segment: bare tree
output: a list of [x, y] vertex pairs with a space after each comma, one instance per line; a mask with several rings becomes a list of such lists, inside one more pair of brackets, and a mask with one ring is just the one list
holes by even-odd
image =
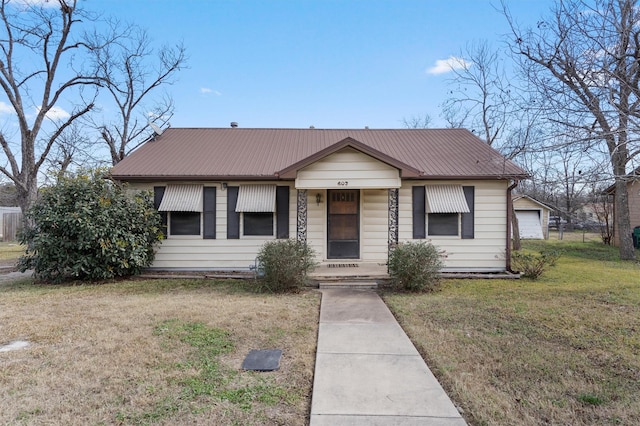
[[[454, 76], [449, 81], [450, 89], [448, 97], [442, 105], [443, 116], [450, 126], [454, 128], [463, 127], [468, 128], [489, 145], [502, 152], [507, 158], [512, 159], [523, 152], [524, 148], [529, 145], [536, 134], [533, 119], [537, 116], [526, 109], [519, 110], [503, 65], [503, 58], [497, 50], [492, 50], [486, 41], [468, 44], [455, 65], [450, 68]], [[512, 238], [513, 250], [519, 250], [521, 246], [516, 210], [511, 204]]]
[[510, 117], [508, 111], [512, 107], [510, 87], [504, 71], [502, 59], [497, 50], [492, 50], [486, 41], [468, 44], [465, 49], [460, 55], [459, 63], [451, 68], [453, 75], [449, 82], [450, 86], [449, 96], [442, 105], [443, 116], [451, 127], [467, 127], [492, 147], [506, 129]]
[[98, 131], [101, 138], [109, 148], [112, 164], [116, 164], [148, 138], [150, 133], [150, 121], [159, 120], [162, 125], [167, 123], [168, 119], [173, 113], [173, 100], [166, 95], [160, 98], [151, 98], [160, 87], [172, 84], [177, 72], [186, 66], [185, 47], [181, 44], [162, 47], [158, 50], [154, 50], [147, 32], [135, 26], [129, 26], [121, 30], [119, 22], [111, 22], [112, 33], [120, 36], [115, 43], [104, 43], [102, 34], [94, 34], [95, 43], [104, 44], [104, 48], [93, 52], [99, 76], [116, 107], [117, 112], [115, 117], [110, 116], [94, 122], [94, 126]]
[[79, 121], [75, 121], [62, 132], [57, 138], [49, 156], [46, 161], [47, 175], [45, 179], [49, 176], [54, 177], [67, 172], [73, 166], [79, 166], [84, 168], [88, 168], [94, 166], [104, 165], [92, 152], [95, 146], [91, 138], [87, 133], [85, 128], [80, 125]]
[[[76, 8], [76, 0], [59, 0], [50, 2], [54, 6], [0, 0], [0, 86], [15, 115], [18, 130], [16, 140], [4, 131], [0, 131], [0, 144], [5, 157], [4, 164], [0, 164], [0, 171], [15, 184], [18, 202], [24, 213], [37, 197], [39, 171], [49, 154], [58, 136], [77, 119], [92, 110], [95, 93], [86, 93], [96, 82], [95, 74], [79, 69], [76, 60], [92, 48], [86, 43], [74, 37], [75, 30], [82, 21], [89, 21], [93, 18]], [[57, 105], [64, 99], [72, 98], [77, 102], [69, 114]]]
[[615, 183], [616, 222], [620, 232], [620, 259], [635, 259], [635, 251], [632, 245], [626, 176], [629, 163], [638, 154], [639, 144], [633, 136], [637, 134], [640, 102], [638, 84], [640, 77], [639, 51], [640, 41], [640, 29], [637, 24], [640, 19], [640, 11], [635, 0], [597, 0], [593, 1], [573, 0], [558, 0], [548, 20], [539, 21], [535, 28], [520, 29], [503, 2], [503, 11], [511, 26], [513, 39], [510, 45], [524, 72], [545, 101], [540, 107], [549, 119], [565, 127], [567, 135], [581, 135], [576, 143], [587, 142], [593, 146], [605, 145]]
[[432, 119], [428, 113], [423, 116], [412, 116], [409, 118], [405, 118], [402, 120], [404, 128], [411, 129], [425, 129], [430, 127]]

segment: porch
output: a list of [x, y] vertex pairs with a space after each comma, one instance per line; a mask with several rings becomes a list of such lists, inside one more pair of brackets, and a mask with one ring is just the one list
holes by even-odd
[[378, 262], [341, 261], [339, 262], [322, 262], [309, 276], [314, 284], [317, 284], [319, 288], [377, 288], [378, 284], [386, 283], [389, 279], [387, 271], [387, 264]]

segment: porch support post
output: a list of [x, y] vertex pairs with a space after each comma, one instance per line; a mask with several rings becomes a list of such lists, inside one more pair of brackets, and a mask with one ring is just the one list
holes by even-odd
[[300, 190], [300, 188], [297, 192], [297, 240], [306, 243], [307, 241], [307, 189]]
[[388, 190], [388, 244], [389, 254], [397, 246], [398, 242], [398, 204], [399, 190], [396, 188], [392, 188]]

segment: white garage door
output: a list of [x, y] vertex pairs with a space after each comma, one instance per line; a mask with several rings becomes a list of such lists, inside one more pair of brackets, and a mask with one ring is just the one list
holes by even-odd
[[519, 210], [521, 211], [516, 211], [521, 239], [543, 239], [543, 232], [540, 217], [540, 212], [535, 210]]

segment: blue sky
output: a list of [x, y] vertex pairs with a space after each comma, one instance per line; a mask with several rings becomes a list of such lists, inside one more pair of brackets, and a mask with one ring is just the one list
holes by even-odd
[[[470, 41], [486, 39], [499, 48], [508, 29], [505, 18], [498, 12], [499, 0], [367, 0], [357, 1], [319, 0], [257, 1], [152, 0], [104, 0], [84, 2], [84, 7], [105, 12], [147, 28], [156, 43], [183, 42], [187, 48], [189, 69], [180, 72], [176, 83], [166, 89], [175, 101], [176, 110], [171, 122], [172, 127], [227, 127], [232, 120], [242, 127], [349, 128], [400, 128], [404, 118], [429, 114], [435, 127], [446, 124], [439, 118], [440, 105], [445, 98], [448, 73], [435, 74], [428, 71], [441, 61], [457, 55]], [[549, 0], [510, 0], [509, 7], [521, 23], [533, 22], [549, 9]]]

